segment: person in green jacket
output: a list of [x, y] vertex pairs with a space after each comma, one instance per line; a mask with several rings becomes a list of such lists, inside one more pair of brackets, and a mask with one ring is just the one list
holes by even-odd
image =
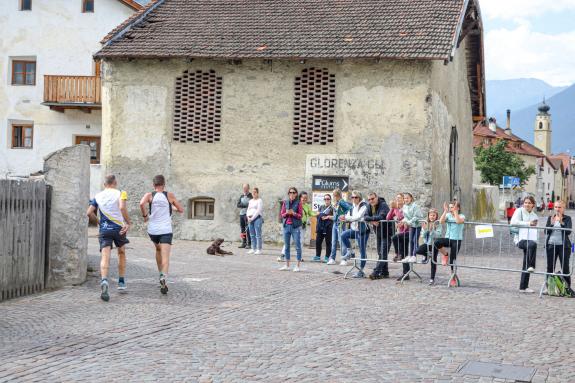
[[421, 230], [421, 222], [424, 218], [420, 206], [414, 202], [414, 196], [410, 193], [403, 193], [404, 199], [404, 204], [402, 208], [404, 217], [402, 222], [409, 227], [409, 249], [408, 256], [402, 262], [411, 263], [416, 262], [416, 254], [418, 247]]

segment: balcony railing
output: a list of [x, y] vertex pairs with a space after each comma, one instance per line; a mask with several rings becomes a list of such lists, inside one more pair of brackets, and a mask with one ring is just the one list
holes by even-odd
[[101, 106], [101, 78], [94, 76], [72, 76], [44, 75], [44, 103], [49, 105], [60, 104], [71, 106], [75, 104], [90, 106]]

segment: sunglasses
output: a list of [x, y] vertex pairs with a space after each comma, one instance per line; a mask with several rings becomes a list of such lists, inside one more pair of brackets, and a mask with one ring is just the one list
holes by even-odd
[[331, 200], [331, 198], [324, 198], [324, 200], [329, 201], [327, 200]]
[[355, 199], [359, 199], [359, 196], [353, 196], [350, 198]]
[[372, 197], [373, 198], [368, 198], [369, 201], [372, 201], [376, 199]]
[[297, 192], [293, 191], [289, 191], [289, 194], [297, 194]]

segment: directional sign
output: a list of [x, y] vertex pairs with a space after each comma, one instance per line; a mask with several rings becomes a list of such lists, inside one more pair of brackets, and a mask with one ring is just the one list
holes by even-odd
[[503, 176], [503, 188], [511, 188], [515, 187], [520, 186], [520, 179], [519, 177], [507, 176]]
[[317, 191], [332, 191], [337, 188], [345, 192], [349, 190], [349, 177], [345, 176], [315, 176], [314, 174], [312, 182], [312, 190]]

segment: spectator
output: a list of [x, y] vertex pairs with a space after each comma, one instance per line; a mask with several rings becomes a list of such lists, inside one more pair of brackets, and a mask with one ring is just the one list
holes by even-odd
[[[440, 218], [440, 224], [447, 223], [445, 238], [439, 238], [434, 242], [433, 257], [431, 265], [431, 276], [429, 284], [433, 285], [435, 280], [437, 257], [439, 251], [443, 257], [442, 264], [447, 265], [447, 252], [446, 247], [450, 247], [449, 254], [449, 263], [451, 266], [451, 270], [453, 271], [453, 264], [460, 249], [463, 238], [465, 216], [460, 211], [460, 202], [454, 201], [449, 204], [444, 203], [444, 210]], [[450, 285], [454, 286], [458, 282], [454, 279], [450, 279]]]
[[404, 216], [402, 222], [409, 227], [409, 249], [408, 256], [402, 261], [405, 262], [412, 263], [416, 262], [416, 254], [418, 247], [421, 230], [421, 221], [423, 217], [420, 207], [415, 203], [412, 193], [403, 193], [404, 203], [402, 209]]
[[[386, 218], [389, 221], [393, 220], [396, 221], [395, 228], [395, 235], [392, 236], [391, 240], [394, 248], [395, 254], [393, 261], [398, 262], [402, 260], [407, 256], [409, 239], [409, 228], [402, 222], [404, 217], [402, 207], [403, 209], [404, 199], [402, 193], [396, 195], [395, 201], [392, 201], [391, 209]], [[409, 280], [409, 276], [404, 277], [410, 270], [409, 264], [405, 263], [403, 266], [403, 272], [401, 276], [397, 278], [398, 281], [405, 280]]]
[[525, 271], [521, 274], [520, 287], [520, 293], [533, 293], [534, 291], [528, 288], [530, 276], [530, 273], [535, 272], [537, 241], [537, 229], [529, 229], [538, 225], [538, 218], [535, 212], [535, 199], [531, 196], [526, 196], [523, 202], [523, 207], [516, 210], [511, 220], [511, 225], [521, 226], [515, 236], [514, 240], [517, 245], [524, 253], [523, 264], [522, 269]]
[[282, 270], [289, 270], [290, 264], [290, 244], [292, 237], [295, 243], [297, 259], [297, 264], [293, 269], [294, 272], [299, 272], [300, 268], [302, 253], [300, 235], [301, 231], [300, 230], [302, 222], [303, 208], [299, 199], [297, 189], [294, 187], [290, 187], [288, 193], [288, 199], [283, 201], [281, 211], [285, 251], [285, 258], [286, 264], [279, 269]]
[[262, 216], [263, 212], [263, 203], [259, 195], [259, 188], [253, 187], [252, 194], [253, 198], [249, 202], [246, 214], [249, 227], [249, 231], [251, 239], [251, 248], [248, 252], [248, 254], [253, 254], [257, 255], [261, 254], [262, 246], [262, 226], [264, 221]]
[[423, 238], [424, 244], [420, 245], [415, 254], [424, 255], [423, 263], [427, 262], [429, 257], [433, 252], [433, 248], [435, 240], [442, 237], [443, 228], [439, 220], [438, 210], [431, 208], [428, 212], [426, 221], [422, 225], [421, 237]]
[[508, 223], [509, 225], [511, 221], [511, 219], [516, 209], [513, 202], [510, 202], [508, 207], [506, 210], [506, 215]]
[[548, 199], [547, 209], [548, 211], [552, 211], [554, 208], [554, 204], [552, 200], [550, 199]]
[[368, 193], [368, 200], [369, 206], [364, 220], [369, 223], [376, 234], [378, 259], [379, 261], [369, 277], [372, 280], [384, 278], [389, 278], [389, 273], [387, 260], [391, 241], [391, 237], [393, 234], [394, 225], [385, 222], [387, 215], [390, 210], [384, 198], [379, 196], [374, 192]]
[[302, 249], [306, 246], [307, 233], [307, 229], [310, 221], [310, 218], [315, 215], [313, 211], [311, 206], [308, 201], [309, 201], [308, 192], [302, 191], [299, 196], [300, 202], [302, 206], [303, 212], [302, 220], [301, 235], [300, 237]]
[[360, 270], [354, 274], [352, 278], [363, 278], [365, 275], [363, 271], [366, 263], [366, 248], [370, 230], [366, 223], [364, 222], [364, 218], [367, 211], [367, 204], [362, 199], [362, 194], [358, 191], [352, 191], [352, 197], [353, 208], [344, 216], [340, 216], [340, 221], [351, 223], [350, 228], [342, 233], [341, 237], [343, 245], [342, 246], [342, 265], [346, 265], [351, 255], [350, 249], [351, 245], [350, 239], [355, 239], [359, 248], [361, 261], [360, 262]]
[[324, 194], [324, 205], [319, 207], [319, 214], [317, 215], [316, 236], [316, 255], [313, 260], [317, 262], [321, 262], [322, 243], [325, 241], [326, 246], [325, 249], [325, 262], [329, 262], [332, 243], [332, 235], [333, 221], [331, 218], [333, 215], [333, 208], [331, 202], [331, 196], [328, 194]]
[[[515, 202], [515, 206], [519, 208], [520, 207], [521, 207], [522, 202], [521, 197], [517, 197], [516, 201]], [[543, 199], [542, 200], [543, 202]]]
[[249, 184], [242, 184], [243, 191], [242, 195], [238, 198], [237, 206], [240, 210], [240, 222], [241, 234], [240, 234], [242, 242], [239, 248], [250, 248], [251, 244], [246, 215], [247, 210], [249, 202], [252, 198], [252, 195], [249, 191]]
[[333, 216], [330, 217], [334, 223], [332, 229], [332, 244], [330, 258], [327, 264], [330, 265], [335, 265], [338, 241], [342, 240], [341, 239], [341, 235], [343, 231], [343, 222], [340, 221], [340, 217], [345, 215], [352, 207], [352, 205], [342, 199], [342, 193], [340, 189], [335, 189], [332, 194], [333, 194]]
[[[558, 257], [562, 268], [562, 274], [570, 275], [570, 268], [571, 242], [569, 237], [572, 227], [572, 221], [570, 216], [565, 215], [565, 202], [559, 199], [554, 205], [555, 214], [549, 217], [546, 224], [547, 229], [545, 230], [546, 238], [547, 273], [554, 273]], [[569, 275], [564, 277], [567, 286], [571, 289], [571, 279]]]

